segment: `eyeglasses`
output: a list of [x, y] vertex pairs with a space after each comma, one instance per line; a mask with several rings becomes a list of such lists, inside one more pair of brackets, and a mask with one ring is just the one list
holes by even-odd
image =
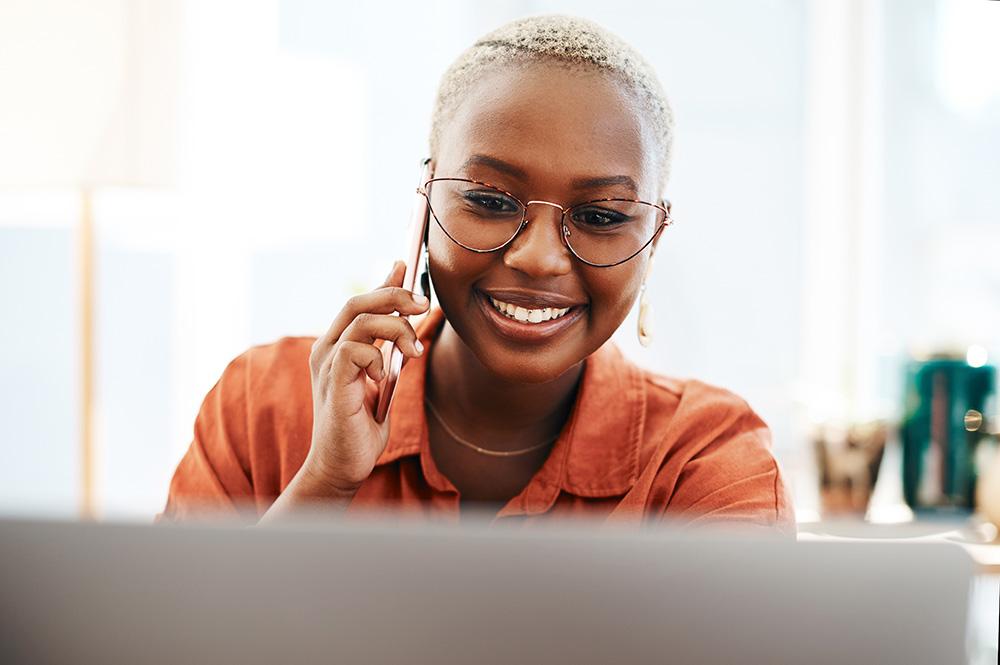
[[508, 246], [528, 224], [527, 207], [533, 204], [548, 205], [561, 211], [561, 235], [563, 242], [573, 255], [586, 264], [595, 267], [612, 267], [630, 260], [651, 243], [661, 229], [673, 223], [668, 209], [669, 203], [659, 205], [631, 199], [617, 198], [598, 199], [566, 207], [548, 201], [534, 200], [524, 203], [512, 194], [491, 184], [475, 180], [455, 178], [432, 178], [417, 191], [426, 197], [433, 217], [448, 237], [463, 248], [479, 253], [493, 252]]

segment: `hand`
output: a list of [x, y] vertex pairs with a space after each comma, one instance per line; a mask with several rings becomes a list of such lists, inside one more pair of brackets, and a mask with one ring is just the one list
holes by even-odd
[[389, 368], [383, 366], [382, 350], [375, 345], [376, 339], [394, 342], [404, 354], [404, 362], [424, 353], [414, 330], [405, 317], [425, 312], [429, 304], [428, 300], [401, 287], [406, 266], [401, 262], [396, 262], [382, 286], [370, 292], [349, 299], [326, 333], [314, 343], [310, 357], [313, 403], [313, 423], [311, 447], [303, 466], [312, 477], [342, 494], [352, 494], [370, 474], [389, 437], [389, 418], [380, 424], [375, 422], [374, 411], [378, 396], [378, 385]]

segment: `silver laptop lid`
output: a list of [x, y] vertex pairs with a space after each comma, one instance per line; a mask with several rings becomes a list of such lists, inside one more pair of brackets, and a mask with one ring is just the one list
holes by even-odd
[[71, 662], [76, 663], [358, 663], [647, 663], [963, 663], [971, 560], [955, 545], [930, 543], [807, 543], [649, 531], [639, 534], [558, 530], [536, 533], [468, 527], [339, 524], [279, 529], [21, 522], [0, 521], [0, 662], [9, 663]]

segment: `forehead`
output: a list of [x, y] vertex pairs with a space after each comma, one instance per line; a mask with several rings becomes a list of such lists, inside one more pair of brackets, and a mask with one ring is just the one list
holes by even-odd
[[482, 77], [467, 91], [455, 112], [442, 128], [438, 143], [437, 176], [453, 175], [471, 154], [485, 154], [515, 165], [527, 174], [533, 182], [541, 185], [591, 177], [626, 175], [637, 181], [642, 195], [655, 195], [656, 163], [651, 127], [640, 103], [626, 86], [607, 73], [566, 67], [559, 64], [533, 64], [529, 66], [498, 67]]

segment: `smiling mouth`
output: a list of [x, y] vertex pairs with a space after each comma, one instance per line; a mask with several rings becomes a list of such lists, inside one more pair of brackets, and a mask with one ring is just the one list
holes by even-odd
[[536, 324], [560, 318], [566, 315], [571, 308], [558, 308], [548, 307], [536, 309], [531, 309], [501, 301], [491, 296], [487, 296], [488, 300], [495, 309], [506, 317], [522, 323], [532, 324]]
[[566, 307], [539, 306], [547, 304], [542, 300], [531, 303], [535, 307], [528, 307], [504, 301], [482, 291], [478, 291], [478, 297], [480, 310], [493, 330], [509, 340], [525, 344], [544, 343], [559, 335], [563, 335], [581, 320], [588, 308], [586, 304], [573, 304]]

